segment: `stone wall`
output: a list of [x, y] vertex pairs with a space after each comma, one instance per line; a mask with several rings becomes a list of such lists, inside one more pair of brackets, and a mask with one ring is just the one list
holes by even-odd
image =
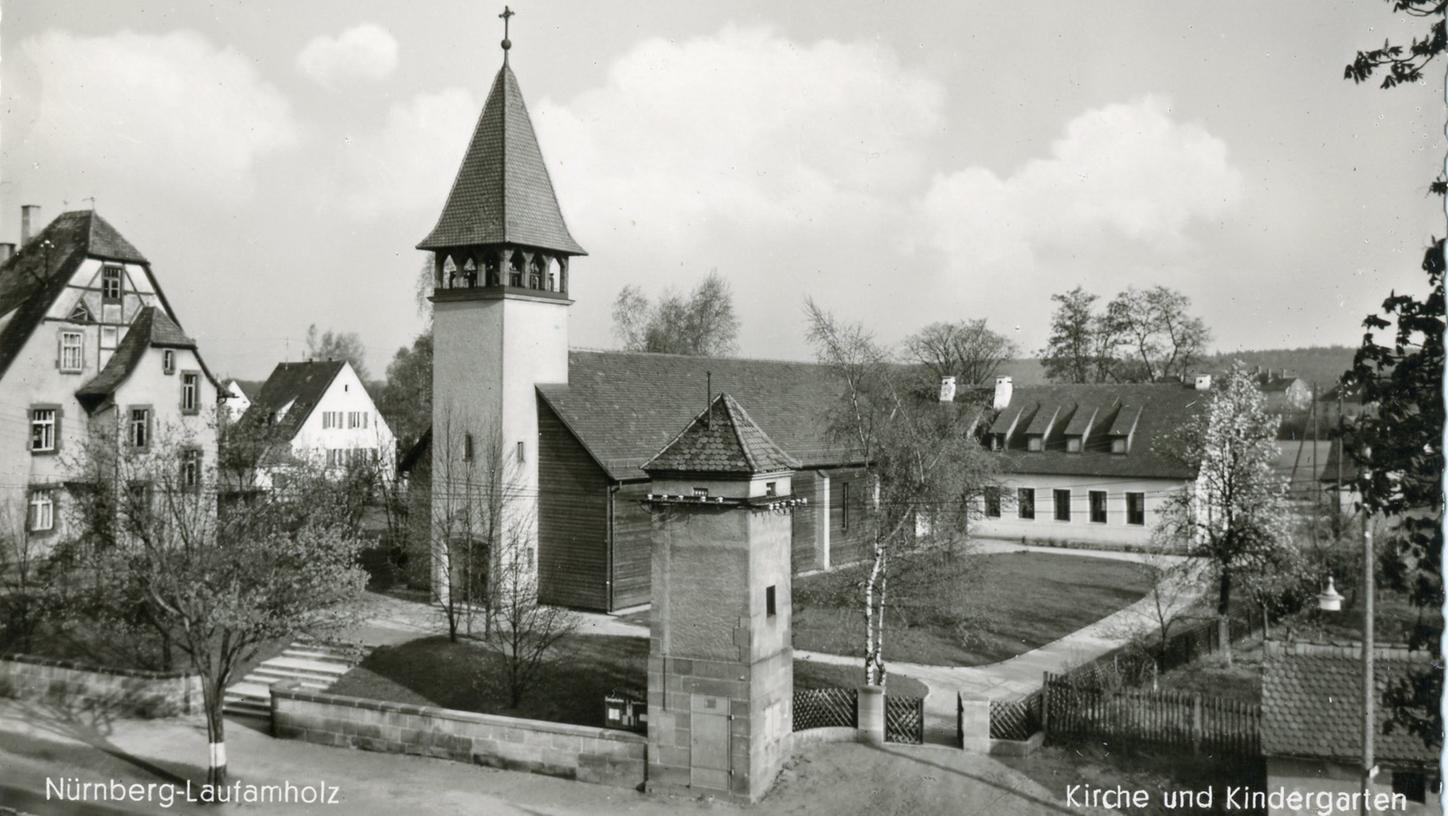
[[18, 699], [37, 700], [72, 707], [104, 710], [121, 715], [153, 718], [195, 713], [203, 710], [203, 695], [199, 675], [179, 672], [161, 672], [93, 667], [70, 661], [22, 655], [2, 655], [0, 659], [0, 695]]
[[636, 789], [644, 785], [646, 769], [646, 738], [627, 732], [363, 699], [304, 690], [296, 683], [271, 686], [273, 736], [335, 746], [383, 752], [414, 754]]

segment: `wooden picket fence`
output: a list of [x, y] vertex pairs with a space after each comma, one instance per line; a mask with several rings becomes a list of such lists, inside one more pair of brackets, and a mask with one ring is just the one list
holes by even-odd
[[1075, 682], [1067, 676], [1047, 674], [1043, 688], [1042, 725], [1049, 738], [1089, 738], [1121, 743], [1145, 743], [1189, 749], [1244, 753], [1255, 756], [1260, 752], [1261, 707], [1257, 704], [1235, 699], [1177, 692], [1113, 691]]

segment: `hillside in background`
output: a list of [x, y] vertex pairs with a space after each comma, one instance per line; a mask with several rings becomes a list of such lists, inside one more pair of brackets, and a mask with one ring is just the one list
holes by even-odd
[[[1241, 360], [1249, 366], [1275, 370], [1285, 369], [1310, 383], [1317, 383], [1322, 391], [1329, 389], [1350, 366], [1356, 349], [1346, 346], [1323, 346], [1290, 349], [1246, 350], [1213, 354], [1205, 358], [1199, 369], [1220, 376], [1237, 360]], [[1016, 384], [1025, 385], [1043, 384], [1048, 382], [1041, 362], [1035, 358], [1018, 358], [1003, 363], [1000, 373], [1011, 376]]]

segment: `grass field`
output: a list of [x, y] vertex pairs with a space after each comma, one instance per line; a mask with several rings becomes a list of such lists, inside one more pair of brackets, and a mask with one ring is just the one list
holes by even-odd
[[[599, 727], [603, 725], [604, 696], [616, 690], [643, 698], [647, 680], [648, 639], [640, 637], [574, 635], [564, 640], [557, 660], [516, 708], [509, 708], [506, 690], [500, 679], [500, 661], [477, 644], [467, 641], [451, 642], [444, 636], [427, 637], [390, 647], [380, 647], [331, 687], [331, 693], [411, 704]], [[796, 661], [795, 682], [797, 689], [860, 685], [861, 669]], [[925, 696], [927, 687], [912, 678], [895, 675], [889, 679], [889, 693], [904, 696]]]
[[[1118, 560], [1052, 553], [1021, 552], [969, 556], [941, 570], [915, 570], [945, 577], [926, 584], [913, 608], [896, 609], [887, 620], [887, 655], [890, 660], [938, 665], [977, 666], [1001, 661], [1043, 645], [1094, 622], [1144, 597], [1151, 587], [1150, 572], [1140, 564]], [[794, 645], [795, 649], [862, 656], [862, 620], [857, 591], [846, 585], [853, 579], [847, 570], [797, 578], [794, 591]]]

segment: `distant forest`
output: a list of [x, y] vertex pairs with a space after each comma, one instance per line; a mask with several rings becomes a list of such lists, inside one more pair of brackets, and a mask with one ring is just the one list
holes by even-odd
[[[1198, 367], [1201, 371], [1218, 375], [1224, 373], [1238, 359], [1250, 366], [1279, 371], [1285, 369], [1293, 376], [1318, 385], [1320, 391], [1327, 391], [1350, 366], [1356, 349], [1348, 346], [1317, 346], [1313, 347], [1287, 349], [1248, 350], [1218, 353], [1206, 356]], [[1035, 358], [1016, 358], [1003, 364], [999, 373], [1012, 376], [1015, 383], [1025, 385], [1048, 383], [1041, 362]]]

